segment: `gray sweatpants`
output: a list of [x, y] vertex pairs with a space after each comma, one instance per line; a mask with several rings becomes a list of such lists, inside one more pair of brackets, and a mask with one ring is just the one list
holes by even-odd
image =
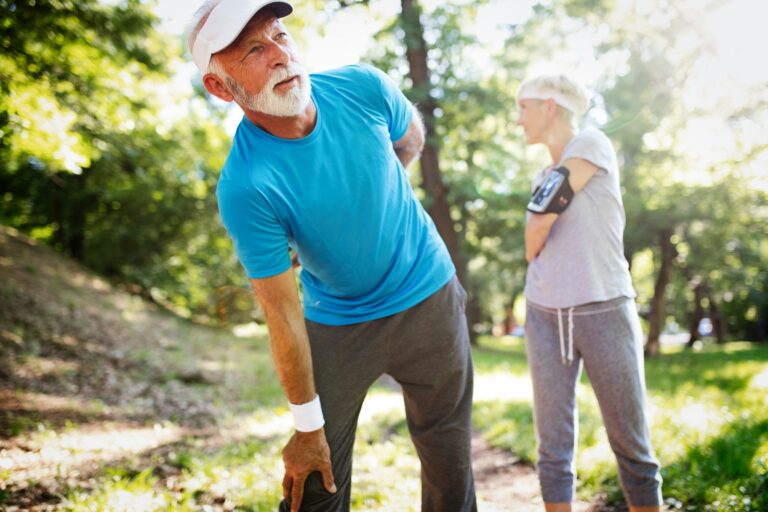
[[[312, 473], [306, 482], [301, 511], [348, 511], [350, 507], [353, 446], [358, 417], [368, 389], [383, 373], [389, 374], [402, 386], [408, 427], [421, 462], [422, 510], [435, 512], [474, 511], [476, 507], [471, 461], [471, 417], [473, 372], [465, 314], [466, 295], [456, 277], [423, 302], [398, 314], [368, 322], [344, 326], [333, 326], [307, 321], [317, 393], [320, 397], [326, 423], [325, 430], [330, 449], [337, 493], [331, 494], [324, 490], [319, 473]], [[290, 510], [283, 501], [280, 510]]]
[[656, 506], [661, 504], [661, 479], [658, 462], [653, 454], [645, 410], [645, 387], [642, 336], [634, 300], [621, 297], [609, 301], [589, 304], [561, 310], [546, 308], [529, 303], [527, 308], [526, 327], [527, 348], [534, 393], [534, 414], [538, 445], [537, 467], [544, 501], [551, 503], [572, 502], [575, 486], [574, 454], [578, 435], [578, 423], [575, 390], [580, 376], [582, 359], [597, 398], [611, 447], [617, 458], [621, 483], [628, 503], [633, 506]]

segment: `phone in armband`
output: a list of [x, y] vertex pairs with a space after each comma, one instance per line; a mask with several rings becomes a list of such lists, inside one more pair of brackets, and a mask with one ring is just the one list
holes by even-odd
[[570, 173], [566, 167], [559, 167], [550, 172], [538, 188], [534, 192], [527, 206], [528, 210], [534, 213], [562, 213], [568, 206], [574, 194], [569, 182], [568, 177]]

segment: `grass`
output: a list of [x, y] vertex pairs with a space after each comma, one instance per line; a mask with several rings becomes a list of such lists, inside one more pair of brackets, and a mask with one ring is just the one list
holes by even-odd
[[[218, 336], [214, 352], [210, 339], [190, 331], [185, 350], [167, 351], [169, 373], [190, 363], [191, 358], [219, 357], [233, 377], [203, 390], [217, 400], [232, 400], [228, 415], [219, 426], [225, 434], [218, 444], [202, 437], [184, 436], [169, 451], [112, 467], [86, 488], [72, 488], [67, 495], [67, 510], [193, 510], [228, 506], [251, 511], [273, 510], [281, 496], [282, 465], [279, 452], [291, 432], [281, 392], [272, 371], [266, 343]], [[755, 511], [768, 509], [768, 477], [768, 347], [739, 343], [697, 352], [668, 351], [646, 364], [652, 435], [657, 454], [663, 465], [664, 493], [669, 505], [682, 510], [725, 511]], [[367, 401], [356, 438], [352, 504], [353, 510], [419, 510], [419, 464], [406, 429], [399, 394], [383, 387], [374, 387]], [[474, 425], [490, 444], [514, 451], [524, 461], [535, 461], [535, 440], [524, 346], [522, 340], [486, 338], [475, 352], [476, 386]], [[579, 385], [580, 430], [578, 459], [580, 498], [590, 500], [606, 494], [610, 503], [622, 500], [615, 467], [597, 405], [585, 375]]]
[[[701, 353], [668, 348], [657, 358], [645, 362], [652, 441], [663, 468], [664, 494], [670, 506], [684, 510], [727, 511], [768, 511], [768, 347], [746, 343], [731, 343], [721, 347], [709, 345]], [[577, 463], [580, 496], [586, 500], [604, 492], [610, 501], [622, 501], [613, 455], [609, 447], [597, 404], [587, 378], [583, 376], [578, 388], [578, 402], [580, 417]], [[516, 451], [524, 460], [533, 462], [536, 457], [529, 389], [513, 398], [476, 396], [474, 424], [491, 444]], [[478, 384], [482, 390], [482, 380], [506, 373], [511, 383], [525, 375], [525, 348], [522, 340], [511, 338], [494, 339], [486, 338], [480, 344], [490, 348], [477, 350]]]
[[[288, 422], [275, 436], [263, 437], [253, 433], [238, 441], [212, 448], [206, 439], [185, 438], [174, 449], [163, 456], [153, 458], [150, 466], [144, 461], [110, 468], [88, 488], [72, 489], [67, 495], [65, 511], [177, 511], [212, 510], [227, 506], [245, 511], [273, 511], [281, 498], [282, 464], [279, 452], [288, 439]], [[402, 418], [396, 412], [390, 411], [373, 417], [362, 425], [358, 433], [355, 451], [355, 471], [353, 483], [352, 509], [357, 510], [419, 510], [414, 504], [419, 502], [418, 461], [403, 426]], [[247, 429], [260, 426], [270, 420], [264, 409], [250, 418], [242, 417], [236, 421]], [[375, 389], [373, 395], [391, 392]]]
[[[0, 247], [31, 268], [1, 268], [0, 291], [5, 308], [0, 310], [0, 398], [7, 407], [0, 414], [0, 507], [54, 506], [69, 511], [125, 511], [274, 510], [281, 497], [282, 464], [280, 452], [291, 432], [290, 416], [272, 362], [264, 328], [247, 338], [178, 319], [146, 305], [140, 299], [113, 291], [79, 267], [24, 244]], [[711, 346], [700, 352], [668, 351], [646, 365], [653, 442], [663, 466], [664, 492], [673, 508], [700, 511], [768, 511], [768, 347], [733, 342], [723, 347]], [[419, 464], [406, 429], [401, 394], [384, 386], [375, 386], [365, 401], [357, 434], [354, 455], [352, 507], [355, 511], [419, 510], [420, 501]], [[516, 338], [483, 338], [473, 355], [476, 369], [474, 427], [493, 445], [515, 452], [524, 462], [536, 460], [530, 385], [523, 341]], [[600, 494], [614, 501], [622, 500], [613, 457], [587, 377], [579, 383], [580, 430], [578, 460], [580, 498], [591, 501]]]
[[[292, 431], [289, 411], [273, 367], [265, 329], [256, 329], [250, 337], [238, 337], [225, 330], [203, 327], [175, 317], [93, 279], [85, 270], [52, 254], [34, 251], [22, 254], [26, 244], [0, 244], [0, 251], [21, 253], [13, 261], [38, 258], [46, 283], [19, 268], [2, 269], [0, 292], [9, 296], [0, 309], [0, 398], [9, 408], [0, 412], [0, 507], [52, 506], [57, 510], [98, 511], [275, 510], [282, 494], [283, 465], [280, 452]], [[365, 404], [356, 443], [353, 504], [354, 510], [418, 510], [419, 499], [419, 462], [405, 430], [400, 394], [380, 386], [374, 388]], [[12, 308], [16, 304], [34, 304], [34, 308]]]
[[[146, 365], [163, 368], [163, 378], [156, 385], [171, 392], [178, 376], [186, 371], [207, 368], [213, 383], [192, 385], [194, 393], [204, 396], [221, 414], [215, 433], [183, 434], [170, 444], [161, 444], [103, 468], [99, 477], [90, 479], [86, 485], [70, 486], [64, 497], [64, 511], [186, 511], [232, 509], [248, 511], [274, 511], [282, 496], [282, 470], [281, 450], [291, 432], [289, 415], [283, 394], [273, 370], [266, 338], [237, 338], [220, 330], [203, 328], [181, 321], [169, 327], [168, 338], [184, 342], [170, 344], [165, 349], [133, 351], [129, 357], [140, 363], [138, 377]], [[417, 510], [420, 502], [419, 463], [407, 433], [400, 394], [377, 384], [371, 391], [364, 407], [356, 440], [352, 504], [353, 510]], [[162, 426], [169, 429], [179, 427], [173, 417]]]
[[[725, 511], [755, 511], [768, 509], [768, 402], [768, 347], [739, 343], [709, 348], [701, 352], [668, 351], [646, 364], [652, 435], [657, 454], [663, 465], [664, 493], [669, 505], [682, 510]], [[153, 459], [148, 471], [146, 462], [113, 468], [88, 489], [73, 489], [68, 496], [68, 510], [130, 510], [139, 505], [143, 510], [198, 510], [228, 503], [240, 510], [273, 510], [280, 497], [282, 470], [279, 451], [287, 439], [289, 428], [279, 386], [259, 384], [273, 376], [264, 344], [231, 339], [229, 368], [238, 378], [230, 380], [220, 396], [235, 397], [230, 417], [222, 422], [222, 428], [240, 430], [237, 439], [212, 448], [210, 440], [185, 437], [172, 451]], [[352, 504], [354, 510], [416, 510], [419, 499], [418, 460], [409, 440], [398, 394], [382, 387], [375, 387], [367, 401], [368, 417], [363, 419], [357, 433]], [[473, 423], [491, 445], [515, 451], [523, 461], [535, 461], [535, 440], [524, 346], [521, 340], [485, 338], [475, 354], [477, 392]], [[585, 375], [579, 385], [580, 430], [578, 459], [580, 498], [590, 500], [605, 494], [611, 502], [622, 501], [613, 455], [609, 448], [597, 404]], [[185, 365], [185, 359], [172, 350], [174, 365]], [[279, 416], [284, 422], [270, 430], [264, 427]], [[253, 371], [252, 379], [240, 379], [246, 368]], [[252, 402], [254, 411], [243, 415], [246, 402]], [[205, 353], [210, 347], [206, 341], [196, 348]], [[175, 468], [168, 475], [157, 469], [166, 467]]]
[[[203, 432], [187, 431], [171, 416], [153, 427], [163, 432], [179, 432], [120, 458], [108, 459], [94, 476], [69, 483], [66, 471], [57, 476], [63, 483], [64, 510], [123, 511], [192, 511], [208, 509], [274, 510], [281, 497], [282, 465], [280, 451], [290, 434], [290, 421], [282, 392], [273, 370], [265, 335], [242, 339], [220, 330], [199, 327], [178, 319], [156, 323], [167, 343], [131, 351], [125, 356], [135, 363], [136, 379], [154, 377], [153, 386], [174, 394], [183, 375], [203, 371], [205, 376], [184, 389], [214, 406], [219, 415], [216, 430]], [[681, 510], [748, 512], [768, 509], [768, 347], [733, 342], [723, 347], [709, 346], [699, 353], [671, 349], [646, 364], [649, 409], [654, 446], [663, 465], [664, 493], [670, 505]], [[407, 433], [400, 394], [382, 386], [375, 386], [366, 401], [356, 439], [352, 503], [353, 510], [417, 510], [420, 502], [419, 463]], [[524, 461], [536, 461], [530, 386], [523, 340], [508, 338], [482, 338], [482, 348], [474, 350], [476, 373], [474, 426], [490, 444], [515, 452]], [[622, 501], [613, 457], [587, 377], [583, 375], [578, 391], [580, 426], [578, 460], [580, 499], [591, 500], [605, 494], [610, 502]], [[24, 432], [32, 444], [69, 443], [72, 456], [86, 456], [91, 452], [77, 447], [80, 424], [70, 421], [59, 427], [21, 418], [10, 428], [14, 434]], [[161, 377], [146, 368], [162, 368]], [[0, 504], [9, 497], [0, 494]]]

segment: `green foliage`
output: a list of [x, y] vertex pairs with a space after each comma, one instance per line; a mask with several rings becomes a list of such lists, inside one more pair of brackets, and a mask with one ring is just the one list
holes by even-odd
[[705, 444], [692, 446], [683, 460], [665, 469], [665, 478], [669, 480], [666, 491], [671, 498], [687, 503], [706, 504], [703, 510], [734, 511], [764, 511], [768, 503], [766, 499], [768, 488], [768, 457], [768, 420], [758, 421], [745, 417], [740, 424], [733, 424], [714, 439]]
[[[697, 112], [686, 108], [685, 96], [694, 90], [693, 69], [709, 49], [690, 13], [676, 7], [670, 9], [664, 18], [655, 20], [639, 15], [651, 6], [637, 5], [620, 16], [608, 14], [615, 29], [600, 51], [607, 56], [621, 52], [627, 53], [626, 70], [616, 75], [605, 75], [601, 96], [608, 120], [603, 128], [616, 144], [622, 164], [622, 182], [627, 219], [625, 246], [629, 260], [639, 251], [650, 247], [656, 252], [660, 233], [669, 229], [679, 255], [674, 262], [673, 281], [667, 314], [687, 326], [693, 286], [702, 282], [712, 289], [711, 299], [727, 310], [728, 336], [761, 341], [765, 336], [765, 294], [761, 289], [759, 270], [765, 261], [761, 248], [764, 229], [753, 226], [765, 224], [765, 191], [756, 191], [742, 185], [751, 160], [763, 151], [759, 146], [746, 156], [724, 161], [710, 161], [706, 170], [700, 169], [695, 156], [677, 148], [681, 141], [680, 133], [711, 115], [730, 116], [734, 125], [743, 113], [723, 111], [716, 114]], [[734, 254], [736, 247], [746, 248], [747, 258]], [[747, 319], [744, 313], [754, 307], [760, 312]], [[737, 305], [729, 305], [737, 296], [742, 298]], [[756, 281], [745, 279], [745, 274], [757, 277]], [[639, 302], [644, 303], [649, 299], [641, 296]]]
[[219, 306], [216, 288], [226, 285], [244, 286], [244, 278], [217, 218], [214, 188], [228, 142], [220, 126], [221, 114], [206, 108], [202, 99], [172, 87], [181, 51], [178, 42], [154, 31], [156, 20], [145, 2], [130, 0], [109, 6], [95, 0], [78, 2], [38, 1], [3, 2], [0, 26], [0, 84], [0, 222], [12, 225], [81, 260], [99, 273], [136, 284], [157, 300], [174, 305], [179, 312], [215, 315]]
[[[468, 31], [479, 5], [449, 1], [421, 14], [432, 82], [431, 91], [412, 91], [405, 54], [403, 19], [396, 18], [376, 35], [377, 43], [368, 59], [402, 83], [408, 96], [418, 104], [428, 92], [437, 104], [435, 142], [440, 149], [440, 162], [456, 229], [463, 241], [463, 251], [469, 261], [470, 288], [484, 310], [485, 320], [499, 319], [523, 289], [526, 265], [523, 256], [524, 208], [530, 192], [530, 176], [545, 163], [541, 152], [531, 151], [529, 158], [514, 122], [516, 115], [514, 92], [519, 82], [542, 62], [559, 62], [561, 72], [571, 73], [588, 62], [589, 56], [574, 52], [573, 38], [591, 37], [599, 75], [594, 77], [595, 100], [586, 124], [598, 124], [612, 138], [619, 155], [627, 220], [625, 242], [627, 259], [649, 249], [656, 251], [660, 231], [671, 229], [677, 239], [697, 249], [674, 263], [684, 272], [674, 272], [669, 314], [685, 325], [689, 309], [691, 280], [704, 278], [714, 286], [716, 300], [726, 300], [730, 336], [760, 339], [759, 326], [765, 324], [764, 296], [758, 284], [744, 285], [742, 267], [752, 276], [765, 261], [758, 246], [761, 238], [750, 226], [750, 218], [766, 200], [740, 186], [733, 177], [743, 160], [733, 161], [734, 173], [713, 173], [712, 184], [699, 184], [675, 177], [694, 160], [676, 148], [676, 132], [693, 123], [699, 113], [687, 112], [682, 101], [693, 68], [707, 48], [690, 13], [673, 6], [661, 10], [651, 5], [634, 6], [594, 0], [563, 1], [535, 4], [532, 17], [509, 29], [509, 37], [499, 55], [493, 55]], [[739, 262], [723, 253], [722, 247], [749, 246], [754, 257]], [[747, 321], [743, 314], [755, 304], [758, 312]], [[642, 307], [651, 302], [648, 294], [639, 297]], [[739, 115], [753, 115], [753, 110], [744, 107]], [[738, 204], [747, 215], [734, 215]], [[759, 147], [753, 150], [751, 159], [762, 153]], [[476, 58], [484, 53], [492, 64]], [[764, 225], [763, 214], [753, 222]], [[747, 282], [760, 283], [761, 274]], [[642, 290], [654, 287], [639, 283]]]
[[[703, 174], [700, 161], [678, 148], [679, 134], [705, 116], [718, 116], [737, 133], [760, 121], [760, 102], [739, 101], [722, 112], [686, 111], [684, 98], [696, 65], [709, 49], [690, 12], [665, 1], [629, 5], [603, 0], [562, 0], [535, 4], [530, 17], [510, 29], [500, 53], [490, 49], [468, 29], [487, 2], [451, 1], [420, 7], [432, 83], [429, 91], [412, 90], [405, 55], [403, 20], [396, 15], [379, 31], [375, 48], [367, 59], [388, 72], [417, 104], [429, 94], [437, 103], [435, 143], [440, 149], [440, 161], [455, 227], [467, 259], [471, 294], [483, 311], [485, 327], [500, 320], [523, 290], [526, 263], [523, 256], [524, 208], [530, 192], [530, 176], [547, 161], [538, 150], [527, 151], [516, 126], [515, 88], [542, 62], [557, 62], [565, 73], [593, 64], [595, 100], [587, 122], [599, 124], [614, 141], [620, 158], [627, 222], [625, 245], [628, 260], [657, 253], [658, 232], [671, 229], [680, 257], [676, 260], [668, 301], [669, 316], [685, 326], [691, 307], [691, 284], [706, 281], [725, 316], [730, 337], [765, 339], [768, 304], [764, 226], [768, 216], [766, 191], [742, 186], [750, 177], [745, 169], [764, 158], [765, 143], [747, 143], [728, 160], [704, 162], [710, 182], [690, 183], [680, 175]], [[196, 94], [182, 93], [172, 84], [179, 79], [180, 42], [158, 34], [149, 3], [138, 0], [105, 3], [100, 1], [0, 0], [0, 220], [36, 237], [187, 316], [202, 315], [224, 322], [249, 321], [253, 305], [247, 284], [217, 217], [213, 188], [229, 142], [220, 127], [224, 112], [207, 104], [198, 82]], [[298, 39], [309, 41], [340, 8], [367, 9], [369, 0], [311, 2], [302, 4], [303, 15], [286, 19]], [[641, 307], [649, 304], [655, 268], [650, 268], [638, 283]], [[573, 41], [586, 37], [591, 40], [593, 56], [574, 51]]]
[[533, 463], [536, 459], [536, 440], [533, 421], [533, 412], [529, 401], [523, 402], [511, 401], [506, 403], [500, 402], [481, 402], [473, 409], [473, 423], [477, 429], [483, 432], [483, 436], [491, 445], [504, 448], [514, 453], [524, 462]]
[[3, 164], [13, 171], [27, 158], [34, 158], [38, 166], [51, 165], [71, 172], [80, 170], [99, 154], [99, 148], [88, 139], [87, 128], [97, 128], [105, 114], [118, 110], [120, 103], [105, 103], [106, 95], [119, 97], [131, 88], [127, 73], [158, 71], [166, 55], [160, 54], [161, 44], [145, 36], [154, 21], [146, 6], [135, 0], [113, 7], [106, 7], [93, 0], [78, 2], [36, 1], [2, 2], [2, 19], [0, 23], [0, 46], [2, 54], [0, 101], [2, 140], [2, 149], [9, 150], [12, 159]]

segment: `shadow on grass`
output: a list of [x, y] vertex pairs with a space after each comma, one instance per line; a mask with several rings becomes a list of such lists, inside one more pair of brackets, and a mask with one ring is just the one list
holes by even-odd
[[242, 504], [237, 510], [273, 510], [278, 502], [277, 493], [244, 493], [236, 485], [227, 483], [227, 479], [239, 477], [245, 488], [250, 481], [263, 482], [265, 473], [279, 458], [275, 446], [282, 446], [284, 439], [282, 435], [254, 436], [235, 441], [222, 442], [213, 435], [215, 429], [209, 429], [209, 433], [193, 434], [172, 442], [160, 444], [142, 452], [99, 462], [81, 464], [70, 469], [70, 474], [79, 475], [76, 479], [58, 479], [56, 484], [49, 480], [42, 482], [30, 481], [24, 486], [11, 485], [0, 493], [0, 507], [19, 507], [23, 510], [39, 505], [66, 506], [66, 510], [109, 510], [110, 498], [122, 494], [138, 494], [154, 492], [177, 504], [210, 509], [226, 502]]
[[665, 480], [664, 489], [667, 496], [679, 501], [688, 509], [736, 512], [761, 511], [768, 510], [768, 419], [756, 423], [734, 423], [719, 436], [704, 444], [692, 446], [681, 460], [662, 469], [662, 474]]
[[48, 429], [62, 430], [69, 426], [100, 423], [113, 420], [109, 415], [100, 414], [71, 407], [59, 407], [53, 408], [49, 407], [44, 410], [36, 409], [21, 404], [16, 398], [0, 389], [0, 440], [8, 440], [24, 433], [36, 431], [42, 426]]

